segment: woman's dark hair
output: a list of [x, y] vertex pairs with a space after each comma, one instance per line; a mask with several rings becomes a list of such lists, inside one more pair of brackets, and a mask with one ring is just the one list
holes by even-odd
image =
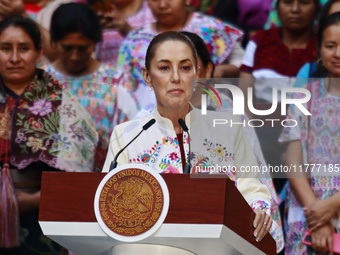
[[[320, 0], [314, 0], [315, 8], [315, 13], [314, 15], [316, 15], [313, 17], [317, 18], [319, 14], [319, 12], [321, 8]], [[279, 10], [279, 4], [281, 0], [277, 0], [275, 5], [275, 9], [276, 9], [278, 13]]]
[[330, 10], [333, 4], [339, 2], [340, 2], [340, 0], [329, 0], [323, 7], [320, 13], [319, 24], [323, 23], [329, 15]]
[[[323, 34], [326, 29], [330, 26], [335, 25], [340, 25], [340, 12], [335, 12], [337, 13], [334, 13], [325, 17], [323, 21], [320, 23], [317, 35], [318, 43], [318, 47], [320, 53], [320, 51], [323, 39]], [[327, 71], [322, 64], [322, 63], [319, 62], [316, 68], [315, 75], [315, 77], [323, 77], [327, 76]]]
[[214, 63], [212, 61], [211, 56], [207, 47], [207, 46], [201, 37], [194, 33], [193, 33], [186, 31], [179, 32], [187, 36], [192, 42], [193, 43], [197, 53], [205, 68], [207, 68], [208, 64], [211, 63], [213, 68], [212, 72], [212, 76], [213, 76], [215, 67]]
[[38, 25], [32, 20], [29, 18], [24, 17], [19, 15], [17, 16], [11, 16], [4, 19], [0, 22], [0, 34], [6, 29], [11, 26], [16, 27], [23, 29], [33, 42], [35, 48], [38, 52], [42, 47], [42, 41], [41, 32]]
[[322, 44], [323, 38], [323, 34], [325, 29], [329, 27], [329, 26], [336, 25], [340, 24], [340, 12], [337, 12], [327, 16], [320, 25], [318, 31], [317, 35], [318, 41], [318, 48], [320, 49]]
[[85, 37], [91, 40], [95, 43], [102, 41], [102, 35], [99, 18], [95, 12], [91, 7], [86, 4], [74, 3], [67, 3], [59, 6], [52, 15], [50, 29], [51, 38], [51, 42], [57, 42], [65, 37], [71, 33], [75, 33], [79, 32]]
[[147, 49], [145, 60], [145, 66], [147, 70], [150, 70], [150, 67], [152, 59], [153, 59], [158, 45], [167, 41], [180, 41], [186, 44], [191, 48], [194, 59], [196, 63], [195, 64], [196, 70], [198, 65], [198, 61], [197, 52], [193, 43], [187, 36], [179, 32], [171, 31], [167, 31], [169, 32], [164, 32], [154, 37], [150, 43]]

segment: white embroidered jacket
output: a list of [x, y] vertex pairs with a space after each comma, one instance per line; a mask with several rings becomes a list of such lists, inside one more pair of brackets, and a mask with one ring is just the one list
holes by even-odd
[[[185, 121], [189, 129], [190, 135], [191, 161], [192, 173], [225, 173], [235, 182], [238, 189], [253, 209], [258, 208], [265, 210], [269, 213], [271, 197], [269, 191], [266, 186], [260, 183], [257, 172], [252, 170], [257, 165], [257, 161], [244, 135], [241, 120], [226, 112], [218, 112], [208, 111], [208, 115], [202, 115], [200, 109], [194, 109], [186, 116]], [[106, 160], [104, 165], [103, 172], [108, 172], [111, 163], [118, 151], [134, 138], [142, 129], [143, 125], [153, 118], [157, 122], [145, 131], [132, 143], [124, 150], [117, 160], [119, 165], [131, 163], [139, 163], [147, 165], [154, 169], [160, 173], [182, 173], [182, 162], [179, 143], [171, 121], [167, 118], [163, 118], [156, 110], [155, 113], [145, 117], [120, 124], [115, 127], [111, 137], [109, 148]], [[183, 136], [183, 144], [185, 155], [189, 155], [189, 141], [188, 136], [184, 131]], [[215, 124], [218, 122], [227, 124]]]

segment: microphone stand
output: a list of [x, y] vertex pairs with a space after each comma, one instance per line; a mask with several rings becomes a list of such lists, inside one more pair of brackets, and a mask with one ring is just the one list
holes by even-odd
[[118, 163], [117, 164], [117, 160], [120, 154], [134, 141], [139, 137], [142, 132], [147, 130], [149, 128], [154, 124], [155, 124], [156, 120], [154, 119], [152, 119], [149, 121], [143, 126], [141, 131], [125, 146], [117, 153], [114, 159], [111, 163], [110, 165], [109, 172], [116, 168]]
[[185, 167], [184, 172], [185, 174], [189, 174], [191, 169], [191, 153], [190, 138], [190, 134], [188, 130], [188, 128], [184, 120], [180, 118], [179, 120], [178, 118], [178, 121], [183, 130], [183, 131], [187, 133], [188, 139], [189, 151], [187, 157], [187, 163]]

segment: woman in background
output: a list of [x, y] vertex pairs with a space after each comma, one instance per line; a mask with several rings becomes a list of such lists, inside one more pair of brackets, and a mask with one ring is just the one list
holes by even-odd
[[[13, 254], [20, 255], [62, 254], [61, 247], [43, 235], [38, 223], [38, 212], [40, 197], [41, 172], [46, 171], [93, 171], [95, 150], [98, 142], [98, 136], [89, 115], [61, 84], [41, 69], [37, 69], [36, 65], [42, 54], [42, 47], [41, 34], [39, 28], [31, 19], [18, 16], [12, 16], [0, 22], [0, 164], [2, 184], [8, 170], [12, 176], [14, 186], [14, 190], [20, 213], [20, 230], [21, 238], [19, 247], [10, 248], [13, 244], [0, 248], [0, 254], [5, 255]], [[3, 193], [0, 197], [2, 210], [8, 206], [6, 199], [9, 195]], [[2, 191], [9, 192], [10, 187], [2, 187]], [[1, 232], [5, 229], [7, 225], [1, 225]], [[14, 217], [15, 211], [13, 206], [13, 212], [9, 216]], [[14, 241], [12, 236], [8, 241]], [[14, 198], [11, 204], [15, 204]], [[9, 221], [4, 224], [13, 223]]]
[[[268, 14], [268, 17], [265, 23], [263, 28], [265, 29], [269, 29], [282, 26], [282, 24], [278, 15], [277, 6], [278, 0], [272, 0], [271, 3], [272, 1], [271, 7], [272, 7]], [[324, 6], [329, 0], [319, 0], [321, 6]], [[322, 9], [324, 7], [320, 8]]]
[[93, 51], [97, 42], [101, 41], [102, 36], [98, 17], [94, 11], [88, 5], [76, 3], [69, 3], [61, 5], [57, 8], [52, 17], [50, 30], [52, 43], [55, 44], [58, 54], [58, 59], [46, 67], [45, 70], [51, 74], [76, 97], [92, 118], [100, 138], [100, 142], [96, 156], [96, 170], [101, 171], [106, 156], [109, 139], [114, 126], [133, 117], [136, 113], [136, 104], [131, 96], [123, 86], [123, 74], [111, 65], [103, 64], [91, 57]]
[[[265, 109], [269, 109], [272, 104], [273, 87], [278, 89], [278, 105], [280, 107], [281, 89], [287, 87], [292, 87], [295, 82], [295, 77], [298, 71], [306, 62], [313, 61], [316, 57], [316, 41], [313, 29], [313, 22], [317, 15], [319, 7], [319, 0], [308, 0], [304, 1], [296, 0], [289, 1], [279, 0], [277, 4], [278, 13], [282, 23], [282, 27], [262, 31], [258, 31], [248, 44], [242, 64], [241, 69], [239, 86], [247, 99], [248, 97], [248, 88], [252, 88], [255, 93], [254, 100], [255, 104], [263, 104]], [[283, 164], [281, 157], [285, 149], [282, 145], [278, 144], [277, 140], [282, 128], [279, 124], [273, 127], [269, 126], [257, 127], [256, 129], [266, 161], [272, 166], [279, 166]], [[281, 175], [280, 178], [273, 179], [278, 193], [280, 192], [286, 181]], [[285, 119], [279, 113], [275, 113], [271, 116], [265, 116], [265, 118], [272, 119]], [[253, 117], [248, 108], [247, 104], [245, 104], [246, 113], [251, 120]], [[258, 116], [255, 118], [260, 118], [263, 116]]]
[[315, 79], [305, 87], [311, 92], [311, 99], [305, 106], [312, 115], [308, 117], [295, 107], [289, 109], [287, 119], [293, 119], [298, 121], [298, 125], [294, 127], [284, 127], [279, 141], [288, 143], [286, 159], [288, 165], [294, 166], [301, 171], [292, 175], [289, 180], [291, 189], [288, 189], [286, 204], [288, 216], [285, 226], [287, 237], [285, 254], [307, 254], [307, 246], [301, 242], [308, 228], [311, 232], [311, 241], [314, 252], [323, 253], [332, 252], [334, 244], [333, 233], [340, 233], [340, 220], [339, 216], [340, 206], [340, 190], [339, 163], [340, 153], [339, 149], [340, 143], [340, 128], [339, 124], [340, 108], [340, 70], [339, 66], [340, 56], [340, 12], [328, 16], [320, 25], [318, 36], [318, 43], [323, 69], [327, 74], [325, 78]]
[[[307, 63], [303, 66], [302, 66], [297, 75], [298, 80], [297, 81], [294, 86], [299, 87], [305, 85], [307, 80], [304, 80], [307, 78], [322, 77], [326, 75], [324, 68], [322, 67], [320, 59], [317, 61]], [[329, 0], [323, 7], [320, 15], [319, 24], [323, 23], [327, 18], [330, 14], [332, 14], [336, 12], [340, 12], [340, 0]]]

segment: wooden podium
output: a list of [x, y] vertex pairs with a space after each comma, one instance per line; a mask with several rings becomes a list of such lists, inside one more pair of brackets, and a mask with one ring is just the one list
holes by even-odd
[[151, 236], [136, 243], [123, 243], [108, 236], [104, 233], [97, 222], [94, 211], [94, 198], [97, 188], [106, 173], [77, 173], [55, 172], [44, 172], [42, 176], [41, 199], [39, 217], [39, 222], [44, 234], [73, 252], [77, 255], [136, 254], [144, 254], [153, 255], [149, 249], [160, 252], [156, 254], [171, 254], [175, 255], [186, 254], [214, 255], [223, 254], [267, 254], [272, 255], [276, 254], [276, 243], [268, 233], [260, 243], [255, 241], [252, 223], [255, 215], [247, 203], [229, 178], [217, 178], [211, 175], [207, 175], [196, 177], [192, 175], [176, 174], [166, 174], [162, 175], [168, 187], [170, 196], [170, 204], [168, 213], [162, 226]]

